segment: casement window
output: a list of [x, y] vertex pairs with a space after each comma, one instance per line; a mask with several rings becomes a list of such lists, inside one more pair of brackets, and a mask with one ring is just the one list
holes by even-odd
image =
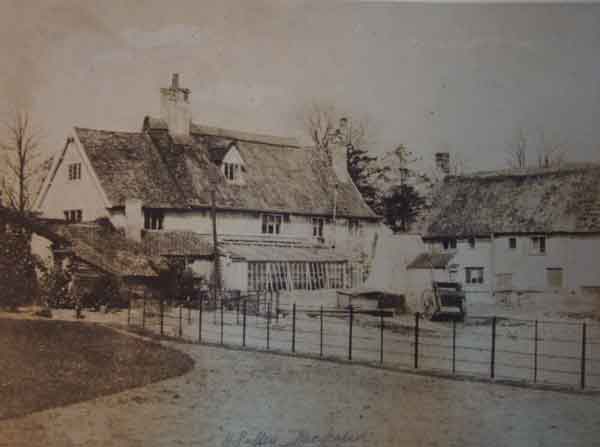
[[75, 223], [82, 222], [82, 210], [78, 209], [80, 210], [65, 210], [64, 212], [65, 220], [70, 223]]
[[531, 238], [531, 254], [538, 255], [542, 255], [546, 253], [546, 238], [543, 236], [536, 236]]
[[470, 284], [482, 284], [484, 281], [484, 267], [465, 267], [465, 283]]
[[81, 163], [72, 163], [68, 165], [68, 180], [71, 181], [76, 180], [80, 180], [81, 178]]
[[283, 217], [282, 215], [272, 214], [262, 214], [262, 234], [280, 234], [282, 225]]
[[514, 237], [510, 237], [508, 240], [508, 246], [510, 250], [515, 250], [517, 247], [517, 239]]
[[348, 230], [350, 235], [353, 236], [359, 236], [361, 232], [362, 228], [362, 225], [360, 221], [356, 219], [349, 219], [348, 222]]
[[324, 238], [323, 237], [323, 232], [324, 224], [325, 222], [323, 218], [312, 218], [312, 233], [313, 237], [320, 239]]
[[223, 173], [226, 179], [231, 182], [237, 182], [241, 181], [241, 167], [239, 164], [229, 163], [223, 163]]
[[454, 238], [450, 238], [452, 239], [444, 239], [442, 242], [443, 249], [446, 250], [456, 249], [457, 247], [457, 240]]
[[163, 228], [164, 215], [164, 211], [159, 209], [145, 209], [144, 212], [144, 228], [147, 230], [162, 230]]

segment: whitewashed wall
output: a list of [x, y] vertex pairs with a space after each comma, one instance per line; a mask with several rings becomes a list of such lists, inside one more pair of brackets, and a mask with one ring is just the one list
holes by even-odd
[[[92, 173], [84, 162], [76, 142], [72, 142], [67, 148], [64, 159], [59, 166], [46, 196], [41, 204], [39, 209], [44, 217], [64, 219], [64, 211], [81, 209], [83, 221], [94, 220], [108, 215], [99, 189], [92, 178]], [[72, 163], [81, 163], [81, 180], [68, 180], [68, 165]]]

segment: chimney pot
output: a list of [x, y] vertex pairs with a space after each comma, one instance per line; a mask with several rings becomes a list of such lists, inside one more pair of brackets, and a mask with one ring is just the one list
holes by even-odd
[[174, 89], [178, 89], [179, 87], [179, 74], [177, 73], [173, 73], [172, 76], [172, 83], [171, 88]]

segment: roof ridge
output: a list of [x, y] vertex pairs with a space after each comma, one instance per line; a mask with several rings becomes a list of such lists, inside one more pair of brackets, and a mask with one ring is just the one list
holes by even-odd
[[102, 132], [114, 134], [119, 134], [119, 133], [123, 134], [134, 135], [141, 135], [144, 133], [140, 131], [136, 131], [114, 130], [102, 129], [94, 128], [77, 126], [73, 126], [74, 129], [77, 130], [87, 131]]

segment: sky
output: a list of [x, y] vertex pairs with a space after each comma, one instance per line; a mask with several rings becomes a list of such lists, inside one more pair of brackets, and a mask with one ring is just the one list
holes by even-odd
[[600, 4], [441, 4], [419, 3], [257, 1], [51, 0], [38, 1], [0, 0], [0, 114], [16, 103], [28, 103], [38, 127], [44, 131], [44, 149], [50, 153], [61, 147], [72, 126], [138, 131], [145, 115], [159, 115], [159, 88], [168, 85], [172, 73], [180, 73], [181, 84], [191, 90], [193, 119], [198, 123], [255, 132], [304, 137], [302, 113], [311, 102], [330, 104], [354, 120], [368, 120], [370, 128], [370, 149], [376, 156], [403, 144], [428, 163], [436, 151], [446, 151], [464, 160], [471, 171], [505, 168], [507, 144], [519, 128], [525, 130], [532, 152], [541, 132], [549, 139], [562, 142], [571, 161], [600, 161]]

